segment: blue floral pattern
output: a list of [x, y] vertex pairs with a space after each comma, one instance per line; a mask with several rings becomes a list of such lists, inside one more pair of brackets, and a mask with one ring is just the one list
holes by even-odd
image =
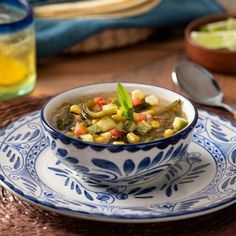
[[[131, 184], [143, 183], [159, 176], [168, 168], [179, 160], [184, 156], [189, 145], [188, 141], [191, 136], [190, 132], [187, 137], [181, 138], [178, 137], [179, 142], [174, 145], [168, 144], [167, 149], [159, 149], [158, 146], [140, 150], [133, 152], [127, 152], [123, 150], [119, 152], [110, 153], [110, 149], [104, 150], [94, 151], [94, 149], [91, 145], [83, 148], [84, 150], [82, 151], [75, 148], [71, 144], [65, 143], [51, 135], [46, 137], [48, 143], [51, 149], [61, 162], [81, 175], [92, 180], [97, 180], [97, 182], [105, 182], [108, 184], [124, 185]], [[112, 145], [117, 147], [118, 145]], [[129, 145], [126, 145], [130, 149]]]
[[[136, 164], [130, 157], [124, 162], [121, 170], [111, 161], [102, 161], [94, 157], [93, 162], [96, 167], [107, 170], [109, 178], [113, 173], [113, 176], [118, 175], [122, 172], [128, 177], [134, 172], [145, 178], [143, 171], [147, 168], [149, 172], [161, 170], [164, 158], [175, 158], [179, 152], [185, 153], [175, 164], [171, 165], [160, 178], [141, 184], [117, 186], [112, 186], [102, 181], [98, 181], [96, 174], [88, 179], [77, 175], [74, 171], [63, 165], [49, 150], [48, 141], [43, 132], [39, 119], [39, 112], [32, 113], [13, 123], [5, 129], [0, 131], [0, 182], [13, 192], [30, 201], [61, 213], [89, 219], [103, 219], [107, 221], [133, 221], [142, 222], [163, 221], [204, 214], [212, 210], [234, 203], [236, 194], [236, 125], [215, 115], [200, 110], [200, 117], [194, 130], [193, 137], [188, 153], [185, 154], [186, 145], [180, 145], [174, 149], [170, 147], [166, 153], [159, 151], [152, 160], [148, 155]], [[63, 158], [67, 158], [68, 162], [74, 163], [81, 171], [88, 172], [88, 170], [72, 157], [68, 156], [65, 150], [58, 149], [53, 141], [50, 141], [51, 149], [55, 149]], [[154, 167], [158, 163], [158, 168]]]

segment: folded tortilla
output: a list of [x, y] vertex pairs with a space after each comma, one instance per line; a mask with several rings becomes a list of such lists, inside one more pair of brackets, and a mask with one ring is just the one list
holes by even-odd
[[88, 18], [117, 18], [133, 16], [141, 14], [146, 12], [150, 10], [159, 4], [161, 0], [102, 0], [104, 1], [98, 0], [92, 0], [90, 1], [82, 1], [71, 3], [67, 3], [53, 4], [41, 6], [35, 6], [34, 11], [35, 15], [40, 18], [55, 19], [67, 19]]

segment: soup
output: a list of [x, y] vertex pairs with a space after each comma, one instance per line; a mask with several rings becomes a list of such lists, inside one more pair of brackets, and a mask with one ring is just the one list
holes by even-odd
[[78, 98], [77, 102], [63, 104], [54, 111], [53, 112], [52, 125], [61, 132], [70, 137], [84, 141], [91, 142], [95, 142], [105, 144], [133, 144], [143, 142], [148, 142], [168, 137], [179, 131], [189, 124], [182, 110], [182, 103], [180, 99], [170, 102], [167, 101], [155, 94], [145, 94], [139, 89], [131, 91], [130, 94], [119, 82], [117, 91], [109, 94], [99, 94], [93, 97], [87, 98]]

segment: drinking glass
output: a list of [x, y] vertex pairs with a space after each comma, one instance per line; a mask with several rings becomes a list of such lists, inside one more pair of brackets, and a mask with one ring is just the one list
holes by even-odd
[[35, 35], [33, 21], [32, 9], [25, 0], [1, 0], [0, 3], [0, 100], [5, 100], [24, 95], [32, 91], [35, 86], [36, 79], [35, 52]]

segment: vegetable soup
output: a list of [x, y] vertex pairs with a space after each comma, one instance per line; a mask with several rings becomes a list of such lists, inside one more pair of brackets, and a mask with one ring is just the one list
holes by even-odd
[[128, 92], [122, 84], [118, 83], [117, 90], [116, 92], [104, 94], [100, 94], [89, 98], [80, 98], [72, 104], [63, 104], [54, 111], [52, 122], [54, 127], [59, 130], [67, 136], [85, 141], [106, 144], [130, 144], [153, 141], [162, 138], [168, 137], [184, 128], [189, 123], [182, 111], [182, 103], [180, 99], [170, 102], [167, 101], [162, 98], [158, 97], [158, 94], [145, 94], [139, 89]]

